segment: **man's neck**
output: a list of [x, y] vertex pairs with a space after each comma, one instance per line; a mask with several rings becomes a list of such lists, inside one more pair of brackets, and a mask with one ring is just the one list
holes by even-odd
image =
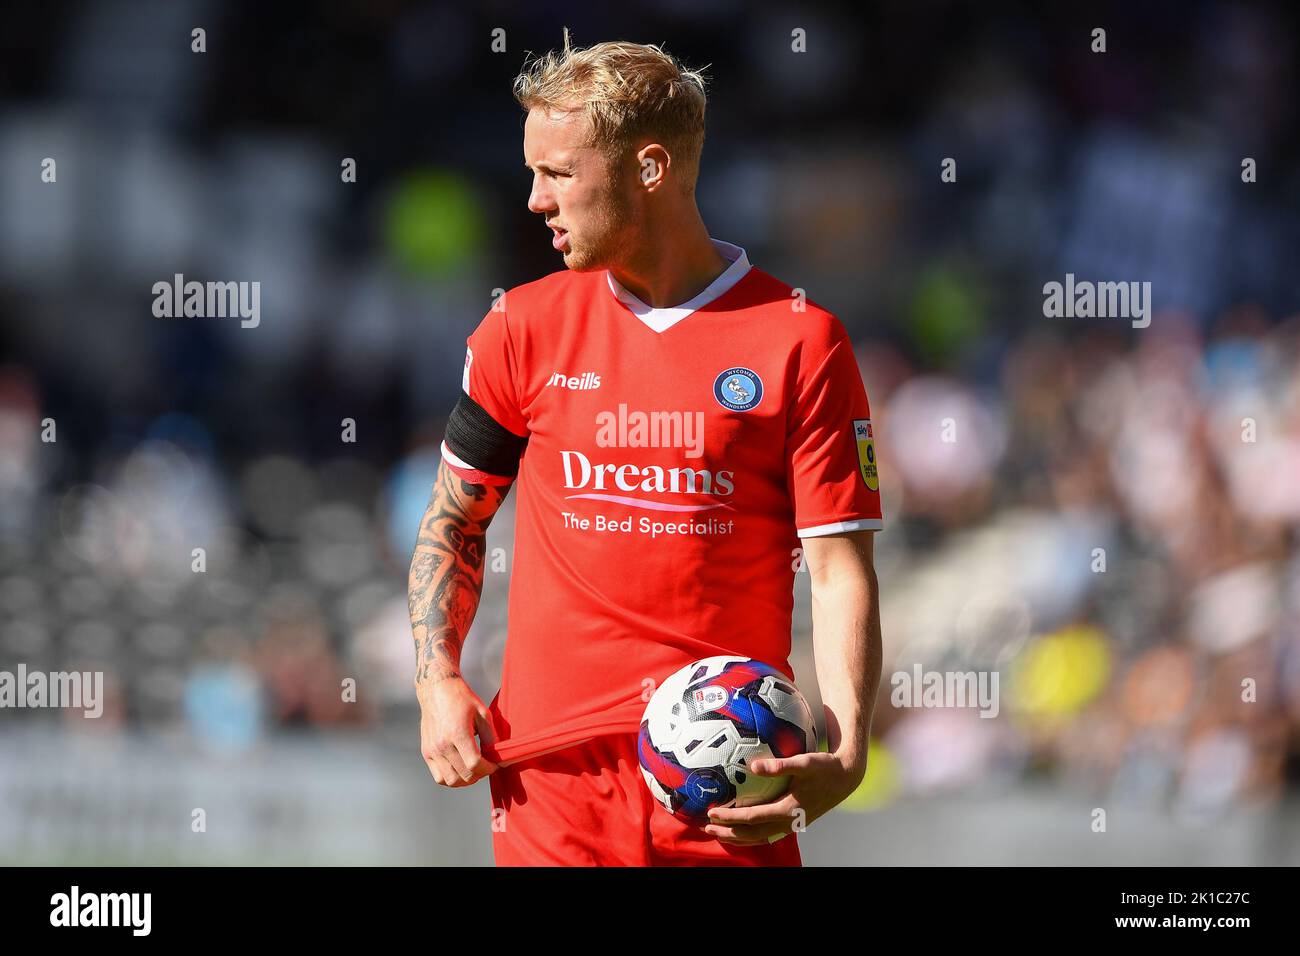
[[668, 234], [655, 246], [638, 249], [635, 260], [610, 269], [613, 278], [625, 289], [652, 308], [670, 308], [687, 302], [705, 289], [726, 270], [730, 263], [713, 245], [702, 221], [697, 216], [690, 228]]

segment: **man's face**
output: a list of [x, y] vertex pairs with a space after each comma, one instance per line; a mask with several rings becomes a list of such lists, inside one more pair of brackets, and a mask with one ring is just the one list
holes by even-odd
[[527, 208], [542, 215], [552, 230], [553, 247], [562, 252], [567, 267], [578, 272], [612, 267], [624, 260], [635, 239], [633, 195], [635, 176], [623, 176], [606, 155], [589, 143], [589, 120], [580, 112], [556, 113], [533, 108], [526, 119], [524, 135], [524, 162], [534, 175]]

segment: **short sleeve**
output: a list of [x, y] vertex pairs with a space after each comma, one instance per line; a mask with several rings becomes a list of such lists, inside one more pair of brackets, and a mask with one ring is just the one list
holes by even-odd
[[449, 467], [467, 481], [503, 485], [513, 482], [529, 431], [527, 421], [520, 408], [516, 384], [518, 368], [505, 313], [490, 311], [468, 339], [462, 381], [462, 395], [448, 420], [447, 432], [440, 449], [442, 457]]
[[516, 435], [526, 436], [528, 432], [527, 422], [521, 410], [516, 384], [519, 371], [505, 311], [491, 310], [468, 338], [462, 387], [466, 394], [485, 410], [498, 424]]
[[838, 320], [832, 319], [834, 326], [819, 360], [816, 353], [804, 359], [812, 368], [799, 383], [789, 414], [787, 433], [787, 480], [793, 504], [797, 535], [804, 537], [858, 530], [880, 530], [883, 525], [873, 427], [868, 400], [851, 343]]

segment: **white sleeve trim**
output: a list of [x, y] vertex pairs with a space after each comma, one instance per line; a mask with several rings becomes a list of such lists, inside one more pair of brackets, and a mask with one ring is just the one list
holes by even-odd
[[444, 440], [440, 446], [440, 452], [443, 458], [453, 465], [462, 468], [473, 471], [480, 471], [477, 467], [464, 461], [450, 451]]
[[863, 518], [826, 524], [803, 529], [797, 529], [797, 536], [802, 537], [811, 537], [843, 532], [864, 530], [873, 531], [883, 530], [883, 518]]

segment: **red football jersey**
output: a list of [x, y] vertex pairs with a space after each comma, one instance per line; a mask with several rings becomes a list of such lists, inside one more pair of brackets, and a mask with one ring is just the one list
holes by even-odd
[[[800, 562], [799, 538], [856, 529], [880, 530], [882, 521], [870, 410], [849, 338], [839, 319], [749, 263], [744, 249], [714, 241], [732, 265], [699, 296], [677, 308], [651, 309], [622, 288], [608, 272], [558, 272], [505, 293], [469, 338], [463, 388], [499, 425], [528, 439], [517, 474], [517, 516], [502, 687], [490, 705], [498, 742], [482, 749], [487, 758], [506, 764], [611, 732], [636, 732], [653, 688], [676, 670], [700, 658], [738, 654], [766, 661], [790, 674], [794, 574]], [[469, 480], [500, 481], [452, 452], [443, 442], [443, 460]]]

